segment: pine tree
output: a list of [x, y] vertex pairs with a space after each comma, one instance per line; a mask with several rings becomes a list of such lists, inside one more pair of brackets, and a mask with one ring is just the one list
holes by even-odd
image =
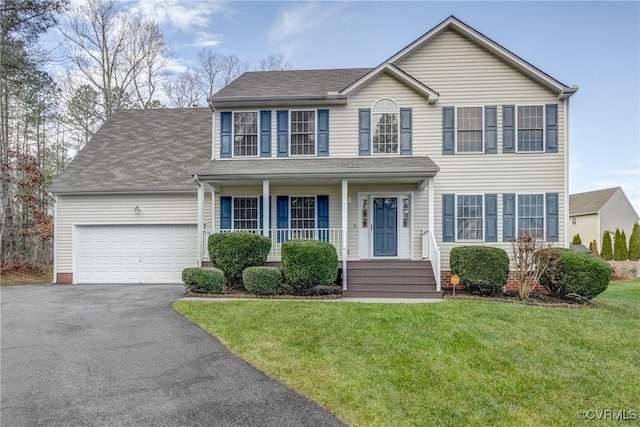
[[616, 228], [615, 239], [613, 249], [613, 258], [618, 261], [626, 259], [626, 241], [623, 237], [623, 234]]
[[573, 237], [572, 244], [573, 245], [581, 245], [582, 243], [581, 239], [579, 234], [577, 234]]
[[599, 255], [598, 248], [598, 244], [596, 239], [592, 239], [594, 240], [590, 243], [590, 251], [592, 256], [598, 257]]
[[613, 259], [612, 245], [610, 233], [607, 231], [605, 231], [602, 238], [602, 247], [600, 255], [604, 260], [609, 260]]
[[629, 259], [634, 260], [640, 260], [640, 223], [635, 223], [632, 230], [629, 241]]
[[620, 249], [622, 256], [622, 260], [626, 260], [629, 258], [629, 254], [628, 249], [626, 236], [624, 230], [622, 230], [621, 233], [621, 243], [620, 245], [621, 249]]

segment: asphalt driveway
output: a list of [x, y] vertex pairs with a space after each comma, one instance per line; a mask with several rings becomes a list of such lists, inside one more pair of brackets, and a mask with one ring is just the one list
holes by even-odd
[[342, 425], [333, 415], [263, 374], [232, 354], [215, 339], [177, 314], [170, 306], [173, 301], [184, 295], [181, 285], [90, 285], [68, 286], [43, 285], [6, 287], [1, 288], [1, 328], [0, 351], [1, 400], [0, 425], [5, 426], [67, 426], [90, 425], [129, 426], [317, 426]]

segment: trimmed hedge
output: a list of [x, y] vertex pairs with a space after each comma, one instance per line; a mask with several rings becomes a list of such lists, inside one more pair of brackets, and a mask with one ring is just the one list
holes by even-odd
[[336, 250], [334, 246], [328, 242], [309, 240], [290, 240], [282, 244], [281, 250], [282, 256], [282, 267], [285, 279], [295, 295], [306, 295], [314, 286], [326, 286], [335, 283], [338, 271], [338, 258]]
[[460, 246], [452, 249], [450, 255], [450, 266], [452, 273], [459, 276], [462, 284], [466, 290], [473, 294], [486, 295], [497, 295], [502, 294], [508, 280], [509, 268], [509, 258], [507, 254], [503, 249], [491, 247], [479, 246]]
[[223, 271], [217, 268], [185, 268], [182, 273], [182, 279], [185, 285], [185, 288], [189, 291], [201, 293], [221, 293], [225, 279]]
[[282, 280], [282, 277], [280, 271], [277, 267], [269, 267], [255, 266], [244, 269], [242, 275], [244, 286], [248, 293], [259, 295], [277, 295], [279, 291]]
[[245, 268], [255, 266], [262, 266], [266, 263], [267, 257], [271, 248], [271, 239], [265, 236], [251, 233], [241, 232], [232, 232], [228, 233], [217, 233], [209, 236], [208, 245], [209, 255], [213, 266], [221, 269], [224, 273], [228, 287], [234, 289], [242, 289], [242, 273]]
[[555, 249], [548, 267], [541, 277], [540, 282], [551, 295], [561, 297], [574, 293], [591, 300], [606, 289], [610, 281], [612, 270], [611, 266], [604, 261], [589, 254], [567, 250], [561, 250]]

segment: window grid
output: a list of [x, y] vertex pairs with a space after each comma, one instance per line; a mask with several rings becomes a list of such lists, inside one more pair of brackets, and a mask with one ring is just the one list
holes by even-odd
[[461, 107], [457, 109], [457, 152], [482, 152], [482, 119], [483, 107]]
[[253, 230], [258, 229], [259, 225], [258, 201], [258, 197], [237, 197], [233, 199], [234, 206], [233, 209], [234, 229], [247, 230]]
[[517, 111], [518, 115], [517, 123], [518, 127], [518, 151], [543, 151], [543, 135], [544, 125], [543, 106], [519, 106]]
[[316, 136], [315, 121], [315, 111], [291, 111], [291, 155], [315, 155], [315, 140]]
[[315, 210], [316, 204], [316, 198], [313, 196], [294, 196], [290, 198], [290, 218], [291, 220], [290, 225], [292, 229], [315, 229], [315, 222], [316, 214]]
[[537, 238], [544, 238], [544, 196], [540, 194], [535, 194], [531, 195], [518, 195], [518, 236], [521, 236], [528, 232], [530, 236]]
[[483, 195], [457, 195], [457, 240], [483, 240]]
[[258, 116], [257, 112], [239, 112], [234, 114], [234, 156], [257, 156], [258, 152]]
[[392, 99], [380, 99], [374, 105], [372, 109], [372, 123], [373, 127], [372, 144], [372, 152], [375, 154], [398, 154], [399, 124], [399, 110], [397, 105]]

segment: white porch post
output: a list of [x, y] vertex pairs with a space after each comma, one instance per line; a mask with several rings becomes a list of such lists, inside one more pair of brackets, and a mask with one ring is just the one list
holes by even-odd
[[203, 256], [204, 238], [204, 217], [205, 195], [204, 185], [200, 182], [196, 175], [195, 179], [198, 185], [197, 208], [198, 213], [197, 222], [198, 244], [198, 258], [197, 265], [200, 266], [202, 265]]
[[262, 208], [263, 228], [262, 232], [263, 236], [269, 236], [270, 224], [269, 205], [270, 195], [269, 190], [270, 192], [270, 184], [269, 180], [263, 180], [263, 199]]
[[215, 213], [216, 207], [216, 189], [212, 187], [211, 192], [211, 223], [210, 228], [213, 234], [214, 231], [215, 233], [216, 223], [216, 217]]
[[342, 274], [343, 290], [347, 290], [347, 267], [348, 245], [347, 239], [348, 233], [348, 180], [343, 178], [342, 183], [342, 199], [341, 207], [342, 219]]
[[434, 233], [435, 221], [435, 202], [434, 197], [435, 199], [434, 182], [434, 177], [430, 177], [428, 180], [428, 227], [430, 231]]

